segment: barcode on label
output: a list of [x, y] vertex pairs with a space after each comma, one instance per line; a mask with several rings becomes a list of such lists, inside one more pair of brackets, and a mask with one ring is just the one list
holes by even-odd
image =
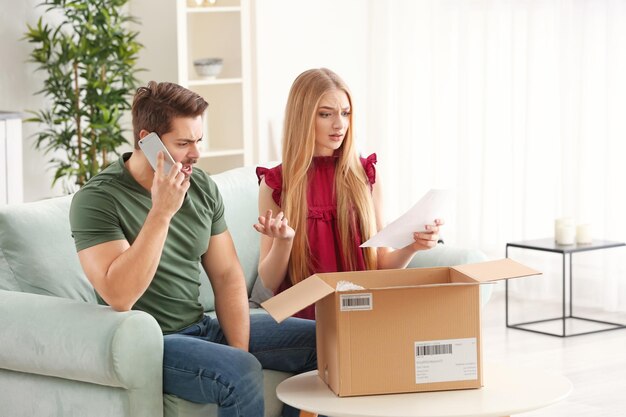
[[372, 293], [367, 294], [343, 295], [340, 296], [340, 310], [343, 311], [368, 310], [372, 310]]
[[440, 344], [436, 345], [415, 345], [415, 355], [416, 357], [420, 356], [437, 355], [452, 354], [452, 344]]
[[415, 378], [416, 384], [456, 381], [463, 381], [476, 380], [478, 377], [478, 347], [476, 338], [462, 338], [460, 339], [452, 339], [422, 340], [414, 342], [415, 374]]

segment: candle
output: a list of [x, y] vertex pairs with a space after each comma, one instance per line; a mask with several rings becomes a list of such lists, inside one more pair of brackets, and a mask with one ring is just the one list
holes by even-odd
[[577, 243], [582, 244], [588, 244], [592, 243], [592, 239], [591, 226], [590, 224], [581, 224], [577, 226], [576, 233], [576, 239]]
[[573, 218], [569, 217], [564, 217], [555, 220], [555, 239], [557, 244], [562, 245], [571, 245], [575, 243], [576, 239], [576, 227]]

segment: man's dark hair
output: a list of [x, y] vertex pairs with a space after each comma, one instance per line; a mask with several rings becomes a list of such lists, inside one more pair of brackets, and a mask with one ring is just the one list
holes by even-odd
[[142, 129], [150, 132], [154, 132], [161, 136], [170, 131], [172, 119], [178, 117], [196, 117], [203, 114], [208, 104], [200, 95], [176, 84], [167, 82], [156, 83], [155, 81], [150, 81], [147, 86], [138, 88], [133, 100], [132, 109], [132, 119], [134, 142], [135, 149], [138, 149], [139, 134]]

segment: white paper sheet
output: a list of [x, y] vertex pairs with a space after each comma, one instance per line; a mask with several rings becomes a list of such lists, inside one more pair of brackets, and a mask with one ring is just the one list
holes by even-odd
[[384, 247], [401, 248], [406, 246], [413, 242], [413, 232], [425, 231], [426, 224], [433, 224], [435, 219], [446, 219], [451, 203], [452, 194], [450, 190], [443, 190], [431, 189], [409, 210], [395, 220], [374, 236], [362, 244], [361, 247]]

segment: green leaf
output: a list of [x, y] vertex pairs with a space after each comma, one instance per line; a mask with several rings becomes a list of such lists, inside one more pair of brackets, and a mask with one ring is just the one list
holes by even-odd
[[[137, 22], [136, 18], [126, 14], [127, 0], [45, 0], [38, 6], [46, 9], [35, 25], [27, 25], [23, 40], [33, 47], [28, 60], [38, 65], [36, 71], [46, 74], [42, 87], [36, 94], [45, 96], [50, 105], [46, 108], [28, 112], [32, 115], [25, 121], [40, 124], [39, 132], [35, 136], [35, 146], [46, 154], [55, 155], [48, 161], [55, 171], [53, 185], [61, 178], [65, 184], [77, 183], [81, 185], [104, 167], [103, 154], [118, 154], [117, 148], [126, 143], [120, 121], [131, 106], [130, 99], [137, 86], [136, 73], [142, 69], [134, 68], [142, 45], [136, 41], [138, 33], [127, 28], [126, 22]], [[46, 22], [48, 14], [54, 14], [54, 24]]]

